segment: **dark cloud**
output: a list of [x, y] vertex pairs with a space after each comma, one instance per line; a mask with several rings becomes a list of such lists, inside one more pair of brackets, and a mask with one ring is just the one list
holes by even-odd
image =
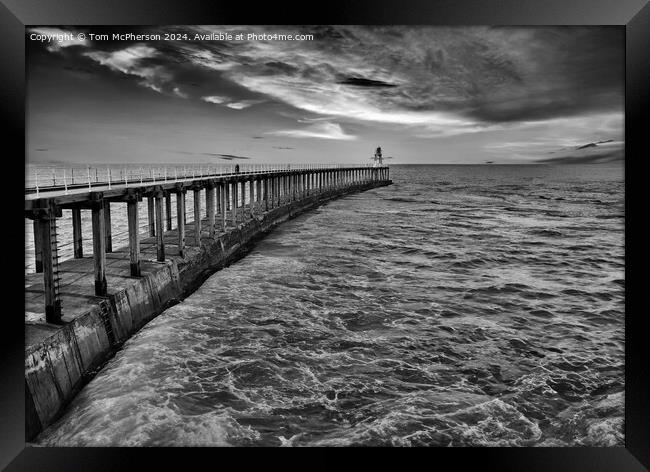
[[611, 140], [599, 141], [595, 143], [590, 143], [583, 145], [579, 146], [576, 148], [577, 150], [589, 148], [594, 147], [598, 147], [598, 144], [602, 144], [611, 142], [615, 141], [613, 139], [609, 139]]
[[240, 159], [246, 160], [252, 158], [250, 157], [241, 156], [229, 154], [209, 153], [202, 153], [202, 155], [204, 155], [212, 157], [217, 157], [221, 159], [227, 160]]
[[624, 154], [621, 149], [593, 155], [567, 155], [559, 157], [544, 159], [536, 161], [537, 163], [556, 164], [591, 164], [621, 161], [624, 159]]
[[340, 84], [356, 86], [365, 87], [396, 87], [397, 85], [378, 80], [374, 80], [360, 77], [349, 77], [345, 79], [338, 82]]
[[544, 158], [536, 161], [542, 163], [557, 164], [572, 163], [579, 164], [602, 163], [624, 160], [624, 143], [619, 141], [618, 142], [612, 139], [602, 140], [568, 148], [564, 148], [558, 151], [548, 153], [556, 156], [549, 158]]

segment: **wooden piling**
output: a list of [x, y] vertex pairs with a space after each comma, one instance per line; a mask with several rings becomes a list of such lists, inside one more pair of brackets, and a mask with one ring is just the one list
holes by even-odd
[[137, 198], [133, 198], [127, 201], [127, 213], [129, 242], [130, 264], [130, 276], [137, 277], [141, 276], [140, 257], [140, 247], [139, 224], [139, 211]]
[[222, 187], [220, 183], [217, 183], [215, 187], [215, 196], [216, 202], [215, 211], [217, 215], [221, 215], [221, 197]]
[[166, 220], [166, 228], [168, 231], [172, 230], [172, 220], [171, 199], [171, 194], [167, 194], [165, 198]]
[[106, 248], [105, 225], [105, 218], [104, 214], [105, 208], [105, 203], [102, 196], [91, 193], [91, 197], [93, 197], [92, 208], [92, 222], [93, 246], [95, 295], [104, 297], [107, 293], [106, 268]]
[[206, 190], [206, 209], [208, 220], [208, 229], [210, 237], [214, 237], [215, 233], [215, 191], [216, 191], [214, 186], [209, 186]]
[[61, 323], [61, 304], [59, 291], [58, 268], [58, 251], [56, 233], [56, 219], [50, 210], [47, 216], [39, 220], [38, 228], [39, 232], [39, 239], [41, 240], [42, 254], [45, 306], [46, 322], [51, 323]]
[[269, 185], [270, 189], [268, 197], [268, 201], [270, 209], [274, 209], [275, 188], [275, 178], [270, 176], [269, 181]]
[[149, 236], [151, 237], [155, 236], [155, 216], [154, 201], [153, 197], [149, 197], [147, 198], [148, 206], [148, 218]]
[[[224, 219], [227, 219], [227, 215], [228, 211], [232, 211], [231, 198], [231, 184], [227, 182], [223, 185], [225, 185], [225, 193], [224, 198], [225, 202], [224, 213]], [[227, 221], [225, 223], [227, 226]], [[225, 225], [224, 228], [226, 227]]]
[[155, 219], [156, 241], [157, 257], [157, 261], [161, 262], [165, 261], [164, 231], [163, 208], [163, 195], [159, 193], [155, 197]]
[[82, 236], [81, 215], [81, 208], [73, 208], [72, 211], [73, 241], [73, 248], [74, 258], [83, 258], [83, 240]]
[[111, 213], [110, 202], [105, 201], [104, 206], [105, 230], [105, 237], [106, 241], [105, 244], [106, 246], [105, 250], [108, 254], [112, 252], [112, 234]]
[[264, 177], [263, 182], [263, 192], [264, 206], [264, 210], [267, 211], [269, 210], [269, 179]]
[[177, 212], [177, 219], [178, 241], [179, 255], [184, 258], [185, 252], [185, 195], [185, 191], [181, 190], [176, 194]]
[[232, 185], [232, 221], [234, 226], [237, 227], [237, 217], [238, 195], [238, 182], [233, 182]]
[[40, 224], [39, 219], [34, 219], [33, 222], [34, 246], [35, 256], [35, 273], [43, 273], [42, 240], [40, 229]]
[[226, 182], [219, 185], [220, 191], [219, 196], [220, 194], [221, 218], [221, 228], [224, 233], [226, 231], [227, 223], [227, 190], [226, 192], [227, 186]]
[[200, 247], [201, 243], [201, 208], [200, 193], [200, 189], [194, 189], [193, 199], [194, 215], [195, 245]]

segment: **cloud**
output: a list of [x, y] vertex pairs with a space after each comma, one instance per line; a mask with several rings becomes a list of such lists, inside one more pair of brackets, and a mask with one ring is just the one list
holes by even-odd
[[369, 79], [365, 78], [355, 77], [350, 77], [343, 80], [338, 82], [338, 83], [346, 85], [360, 86], [367, 87], [396, 87], [397, 85], [382, 81]]
[[224, 103], [228, 100], [226, 97], [218, 96], [205, 96], [201, 97], [201, 101], [202, 100], [209, 103], [220, 104]]
[[83, 55], [114, 71], [142, 78], [139, 84], [161, 93], [165, 84], [171, 82], [173, 76], [164, 66], [150, 63], [146, 60], [157, 58], [160, 54], [155, 48], [142, 44], [137, 44], [121, 50], [113, 51], [93, 51], [85, 52]]
[[187, 99], [188, 98], [188, 94], [185, 94], [187, 93], [181, 91], [179, 87], [174, 87], [173, 89], [173, 93], [178, 96], [178, 97]]
[[[616, 27], [450, 27], [382, 26], [275, 27], [267, 26], [184, 26], [182, 32], [208, 34], [217, 32], [288, 33], [306, 32], [316, 35], [316, 41], [175, 41], [164, 44], [143, 42], [115, 51], [83, 49], [83, 55], [112, 70], [137, 78], [139, 84], [155, 91], [189, 99], [196, 96], [203, 101], [241, 111], [266, 100], [283, 105], [273, 110], [278, 113], [311, 114], [306, 120], [321, 120], [326, 124], [320, 127], [284, 131], [290, 135], [351, 139], [343, 132], [338, 133], [333, 122], [372, 125], [382, 124], [393, 125], [414, 137], [433, 138], [481, 132], [530, 128], [531, 123], [560, 123], [553, 120], [602, 114], [623, 115], [624, 30]], [[179, 32], [178, 27], [143, 27], [142, 32]], [[189, 96], [190, 86], [203, 88]]]
[[288, 130], [282, 130], [267, 132], [266, 134], [296, 138], [313, 138], [339, 140], [354, 140], [358, 138], [355, 136], [346, 134], [340, 125], [336, 123], [325, 122], [321, 123], [318, 123], [302, 129]]
[[593, 147], [577, 150], [563, 151], [556, 156], [538, 160], [535, 162], [551, 164], [579, 164], [604, 163], [624, 160], [624, 147], [621, 142], [615, 146], [599, 147], [593, 148]]
[[229, 154], [209, 153], [203, 153], [203, 155], [214, 157], [217, 157], [224, 160], [229, 160], [238, 159], [247, 160], [252, 158], [250, 157], [241, 156]]
[[243, 100], [245, 101], [231, 102], [226, 104], [227, 107], [237, 110], [241, 110], [257, 104], [264, 102], [260, 100]]
[[262, 100], [249, 100], [233, 101], [228, 97], [213, 95], [215, 96], [204, 96], [200, 99], [206, 102], [220, 105], [224, 105], [229, 108], [237, 110], [241, 110], [260, 103], [265, 102]]

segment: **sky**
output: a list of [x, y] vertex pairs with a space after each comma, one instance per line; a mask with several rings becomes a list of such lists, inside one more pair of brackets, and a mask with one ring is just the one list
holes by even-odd
[[[369, 163], [376, 147], [381, 145], [388, 164], [587, 163], [623, 160], [624, 133], [624, 29], [620, 27], [457, 27], [398, 26], [217, 26], [89, 27], [46, 26], [27, 28], [27, 162], [32, 163], [227, 163], [233, 156], [248, 158], [247, 163]], [[291, 40], [262, 35], [311, 34], [311, 39]], [[160, 39], [145, 36], [113, 38], [113, 34], [161, 35]]]

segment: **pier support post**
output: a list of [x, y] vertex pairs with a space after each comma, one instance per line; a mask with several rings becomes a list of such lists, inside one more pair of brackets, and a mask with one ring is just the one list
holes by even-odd
[[148, 218], [149, 236], [151, 237], [155, 236], [155, 216], [154, 201], [153, 197], [149, 197], [147, 198], [148, 206]]
[[106, 251], [105, 222], [104, 210], [105, 212], [105, 203], [102, 192], [91, 192], [92, 206], [92, 222], [93, 244], [94, 272], [95, 295], [104, 297], [107, 293], [106, 268]]
[[215, 233], [215, 195], [216, 191], [215, 187], [211, 185], [206, 190], [206, 208], [208, 220], [208, 228], [210, 237], [214, 237]]
[[165, 261], [164, 231], [163, 208], [163, 196], [161, 191], [155, 195], [155, 213], [156, 239], [157, 257], [157, 261], [161, 262]]
[[34, 219], [33, 222], [34, 246], [35, 256], [35, 273], [42, 273], [43, 271], [42, 243], [40, 228], [40, 222], [38, 219]]
[[268, 180], [267, 186], [269, 190], [267, 196], [267, 209], [273, 209], [274, 188], [274, 177], [269, 177]]
[[165, 198], [166, 220], [166, 227], [167, 231], [172, 230], [172, 220], [171, 199], [171, 194], [167, 194]]
[[72, 211], [73, 240], [74, 258], [83, 258], [83, 243], [81, 221], [81, 208], [73, 208]]
[[111, 213], [110, 202], [105, 200], [104, 207], [105, 228], [106, 248], [106, 252], [111, 254], [112, 250], [112, 234]]
[[[245, 209], [242, 213], [242, 221], [246, 216], [246, 210], [248, 210], [248, 216], [250, 216], [253, 203], [253, 186], [250, 180], [245, 180], [247, 181], [242, 182], [242, 207]], [[246, 204], [246, 197], [248, 197], [248, 204]], [[246, 192], [243, 190], [246, 189]]]
[[185, 254], [185, 190], [179, 190], [176, 195], [177, 217], [178, 242], [179, 254], [183, 258]]
[[288, 190], [288, 184], [289, 176], [285, 174], [282, 178], [282, 198], [281, 203], [283, 204], [287, 202]]
[[237, 216], [238, 196], [238, 187], [239, 183], [237, 182], [233, 182], [232, 185], [232, 218], [233, 226], [237, 227]]
[[129, 242], [130, 264], [130, 276], [137, 277], [141, 276], [140, 259], [140, 249], [138, 201], [136, 197], [133, 197], [127, 201], [127, 212], [128, 226]]
[[246, 181], [242, 181], [241, 183], [240, 181], [241, 193], [241, 218], [242, 222], [245, 220], [246, 216], [246, 201], [247, 183]]
[[195, 245], [199, 248], [201, 244], [200, 240], [201, 236], [201, 210], [200, 193], [200, 189], [194, 189], [193, 198], [194, 218], [195, 240]]
[[267, 211], [269, 210], [269, 198], [268, 200], [269, 179], [264, 177], [263, 182], [263, 192], [264, 206], [264, 210]]
[[61, 323], [61, 305], [59, 288], [58, 259], [58, 247], [56, 223], [56, 215], [54, 210], [48, 202], [44, 214], [39, 220], [38, 229], [39, 233], [38, 237], [41, 242], [44, 286], [46, 322], [51, 323]]
[[227, 219], [226, 212], [227, 208], [226, 197], [226, 189], [227, 183], [220, 183], [219, 186], [220, 211], [221, 223], [221, 229], [225, 233], [227, 224], [226, 217]]
[[[227, 212], [232, 208], [230, 201], [231, 203], [231, 187], [230, 185], [227, 181], [224, 185], [225, 190], [224, 201], [225, 199], [224, 214], [224, 219], [227, 226]], [[226, 227], [226, 226], [224, 226], [224, 232]]]
[[288, 199], [286, 199], [290, 202], [295, 200], [296, 198], [296, 178], [295, 180], [296, 174], [291, 173], [293, 174], [290, 174], [286, 177], [287, 181], [286, 183], [287, 187]]
[[272, 208], [276, 208], [278, 204], [278, 197], [279, 189], [278, 191], [279, 183], [279, 178], [279, 176], [272, 177], [272, 191], [271, 196]]
[[221, 212], [221, 191], [222, 189], [220, 183], [216, 183], [215, 186], [215, 214], [220, 216]]

